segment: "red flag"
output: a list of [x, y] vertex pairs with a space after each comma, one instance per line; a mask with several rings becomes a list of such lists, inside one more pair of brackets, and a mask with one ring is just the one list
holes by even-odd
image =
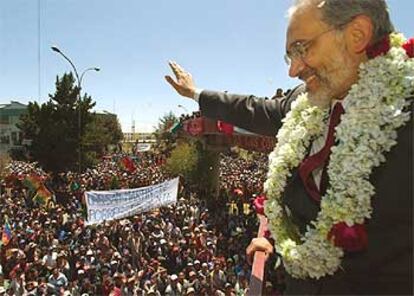
[[221, 121], [217, 121], [217, 127], [219, 131], [219, 132], [223, 133], [227, 135], [233, 135], [234, 130], [234, 126], [231, 124]]
[[121, 159], [121, 164], [125, 170], [129, 171], [131, 173], [135, 171], [136, 169], [136, 167], [133, 161], [130, 157], [126, 156]]

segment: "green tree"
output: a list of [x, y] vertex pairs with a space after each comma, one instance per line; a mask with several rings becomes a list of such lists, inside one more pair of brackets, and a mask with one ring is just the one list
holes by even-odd
[[198, 151], [196, 145], [192, 143], [182, 142], [172, 150], [171, 155], [167, 160], [166, 166], [166, 170], [172, 175], [177, 176], [182, 176], [186, 182], [190, 182], [194, 180], [196, 174], [198, 162]]
[[171, 131], [174, 126], [179, 123], [179, 119], [171, 112], [169, 112], [159, 119], [158, 125], [154, 133], [156, 138], [157, 145], [160, 150], [169, 152], [173, 148], [177, 138], [177, 135]]
[[[21, 117], [21, 122], [19, 126], [23, 133], [25, 138], [33, 141], [28, 148], [30, 154], [33, 159], [37, 161], [46, 169], [54, 172], [58, 172], [70, 169], [74, 170], [81, 166], [82, 170], [86, 164], [82, 162], [87, 154], [87, 152], [82, 145], [82, 140], [85, 134], [85, 127], [89, 124], [92, 119], [90, 111], [95, 104], [87, 94], [80, 98], [78, 97], [80, 90], [75, 84], [73, 73], [65, 74], [60, 79], [57, 75], [56, 82], [56, 93], [49, 95], [49, 101], [40, 105], [36, 102], [30, 102], [28, 106], [28, 112]], [[79, 150], [81, 153], [79, 160]]]
[[93, 113], [91, 121], [86, 128], [86, 132], [83, 141], [83, 145], [88, 153], [86, 156], [86, 160], [87, 165], [93, 164], [96, 158], [102, 157], [107, 151], [109, 146], [117, 145], [121, 141], [123, 137], [121, 126], [116, 115], [109, 113]]

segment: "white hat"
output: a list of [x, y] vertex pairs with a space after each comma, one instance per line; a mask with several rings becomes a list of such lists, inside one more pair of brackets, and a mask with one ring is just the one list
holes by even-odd
[[174, 281], [178, 279], [178, 276], [176, 274], [172, 274], [170, 277], [171, 280]]
[[192, 271], [190, 271], [189, 274], [190, 277], [194, 275], [197, 275], [196, 272]]

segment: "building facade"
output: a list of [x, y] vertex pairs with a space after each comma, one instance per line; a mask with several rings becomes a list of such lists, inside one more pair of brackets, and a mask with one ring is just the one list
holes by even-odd
[[0, 104], [0, 155], [6, 154], [12, 149], [17, 149], [22, 147], [23, 136], [21, 131], [18, 129], [17, 125], [20, 120], [20, 116], [27, 112], [27, 105], [25, 105], [16, 101], [12, 101], [8, 104]]

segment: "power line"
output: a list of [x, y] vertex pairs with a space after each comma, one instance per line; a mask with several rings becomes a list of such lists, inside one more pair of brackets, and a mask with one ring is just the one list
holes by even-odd
[[38, 99], [40, 105], [41, 99], [41, 0], [38, 0]]

